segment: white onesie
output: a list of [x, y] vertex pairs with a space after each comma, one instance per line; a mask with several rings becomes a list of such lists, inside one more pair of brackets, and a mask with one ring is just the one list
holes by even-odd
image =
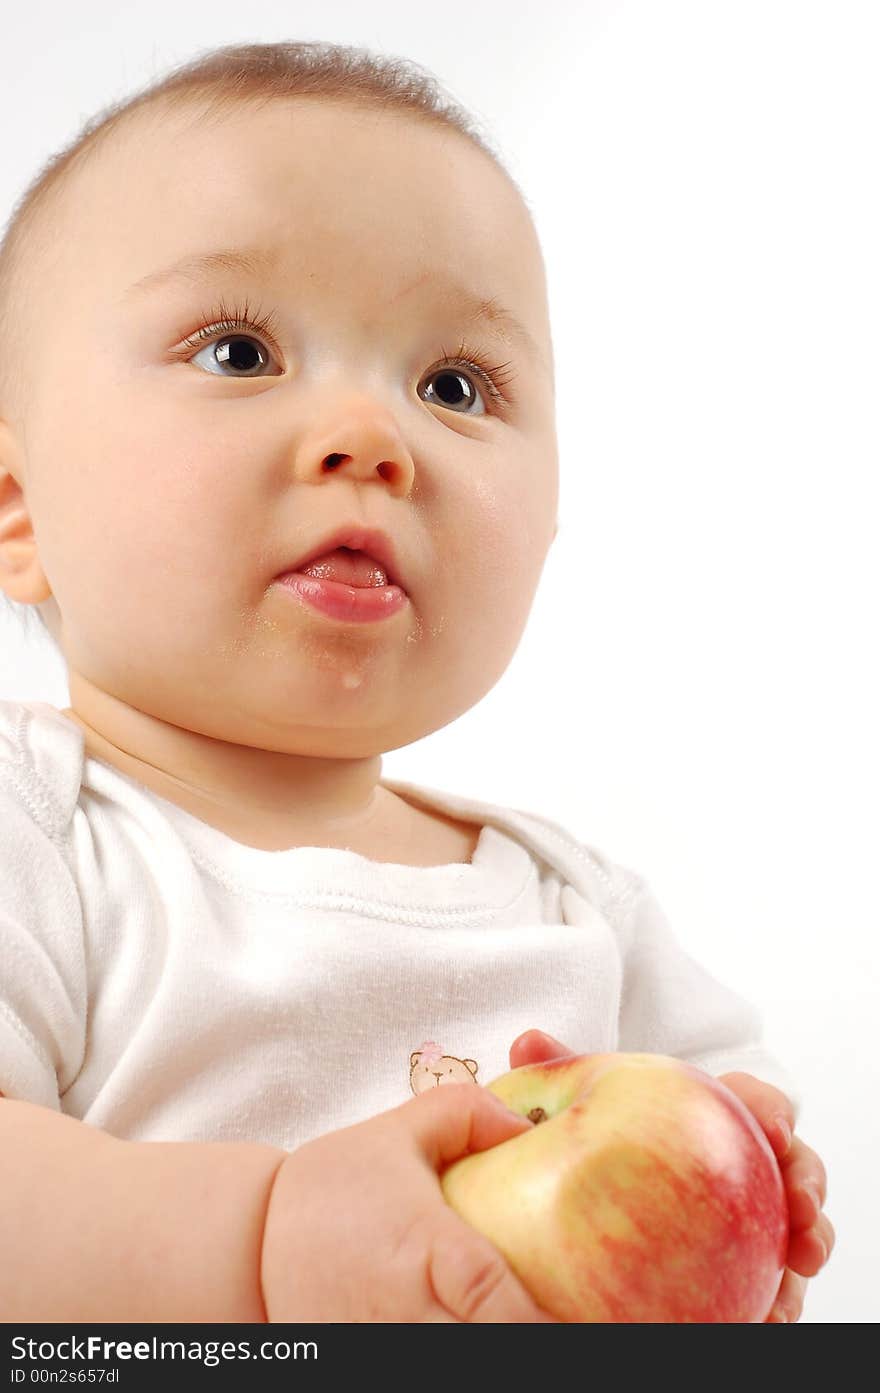
[[127, 1140], [259, 1141], [287, 1148], [401, 1104], [424, 1087], [468, 1079], [483, 1085], [509, 1069], [509, 1047], [520, 1032], [537, 1026], [578, 1052], [646, 1051], [678, 1056], [716, 1075], [741, 1069], [781, 1088], [801, 1108], [793, 1080], [761, 1044], [761, 1017], [753, 1006], [718, 982], [678, 945], [648, 883], [544, 818], [401, 782], [382, 780], [393, 792], [483, 826], [471, 863], [424, 867], [377, 863], [351, 851], [305, 847], [269, 852], [238, 843], [86, 752], [82, 730], [49, 704], [0, 701], [0, 1092], [61, 1111]]

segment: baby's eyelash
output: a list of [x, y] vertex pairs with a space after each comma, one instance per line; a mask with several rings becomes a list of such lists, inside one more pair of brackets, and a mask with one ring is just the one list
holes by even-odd
[[253, 329], [269, 338], [271, 346], [277, 353], [278, 347], [274, 337], [278, 329], [277, 318], [272, 314], [262, 315], [258, 312], [252, 313], [247, 300], [242, 307], [235, 306], [228, 308], [222, 301], [208, 313], [199, 316], [204, 326], [182, 341], [183, 345], [196, 349], [202, 341], [223, 333], [233, 333], [245, 328]]
[[[271, 313], [264, 315], [251, 311], [247, 300], [243, 306], [228, 307], [221, 301], [213, 310], [199, 316], [205, 326], [182, 340], [182, 347], [197, 349], [204, 341], [223, 335], [251, 329], [259, 336], [265, 336], [273, 350], [281, 357], [276, 338], [278, 327], [276, 316]], [[510, 363], [493, 365], [481, 351], [473, 348], [462, 339], [455, 354], [450, 355], [441, 346], [439, 366], [473, 368], [495, 401], [512, 405], [515, 399], [508, 386], [515, 376]], [[181, 349], [174, 356], [184, 356]]]
[[515, 376], [510, 364], [492, 365], [484, 354], [479, 350], [471, 347], [462, 339], [455, 354], [450, 356], [441, 346], [440, 353], [440, 365], [451, 367], [474, 367], [490, 393], [496, 401], [510, 405], [514, 404], [514, 395], [509, 388], [509, 384]]

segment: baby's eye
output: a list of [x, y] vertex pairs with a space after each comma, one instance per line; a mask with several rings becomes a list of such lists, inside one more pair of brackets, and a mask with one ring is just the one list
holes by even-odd
[[[485, 376], [474, 364], [469, 373], [454, 364], [444, 364], [439, 367], [432, 368], [421, 382], [429, 382], [433, 379], [436, 385], [431, 387], [427, 400], [459, 414], [486, 415], [483, 401], [473, 384], [472, 375], [480, 382]], [[493, 396], [495, 390], [487, 378], [483, 385], [483, 390]], [[473, 410], [468, 409], [473, 402], [480, 408]]]
[[[484, 363], [480, 354], [462, 345], [455, 358], [447, 354], [421, 380], [419, 386], [427, 383], [425, 400], [459, 414], [481, 416], [486, 414], [485, 397], [498, 409], [502, 409], [507, 399], [495, 379], [503, 370]], [[210, 340], [186, 359], [217, 375], [246, 379], [263, 375], [262, 370], [271, 359], [260, 340], [241, 332], [218, 332], [224, 327], [215, 325], [184, 341], [184, 348], [198, 348], [199, 341]]]
[[203, 365], [213, 373], [214, 369], [209, 363], [228, 365], [236, 371], [227, 373], [222, 371], [213, 375], [231, 376], [248, 378], [256, 376], [261, 365], [268, 361], [268, 355], [257, 340], [245, 335], [236, 333], [217, 338], [193, 355], [190, 361], [197, 363], [202, 356], [208, 359]]

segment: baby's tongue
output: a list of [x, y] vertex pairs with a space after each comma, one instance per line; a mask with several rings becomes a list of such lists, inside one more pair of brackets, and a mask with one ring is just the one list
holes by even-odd
[[365, 553], [339, 548], [314, 559], [301, 568], [300, 573], [308, 575], [314, 578], [339, 582], [358, 587], [370, 587], [388, 584], [386, 575], [375, 560]]

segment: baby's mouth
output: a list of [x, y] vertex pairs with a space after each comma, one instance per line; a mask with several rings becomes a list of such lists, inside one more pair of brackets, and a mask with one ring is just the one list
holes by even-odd
[[389, 585], [389, 581], [386, 573], [375, 559], [365, 552], [340, 547], [311, 560], [296, 572], [317, 579], [334, 581], [356, 587], [373, 587]]
[[298, 597], [300, 603], [332, 620], [345, 623], [375, 623], [381, 620], [389, 620], [408, 606], [409, 598], [405, 590], [393, 582], [375, 558], [364, 552], [349, 547], [338, 547], [312, 558], [278, 578], [280, 585]]

